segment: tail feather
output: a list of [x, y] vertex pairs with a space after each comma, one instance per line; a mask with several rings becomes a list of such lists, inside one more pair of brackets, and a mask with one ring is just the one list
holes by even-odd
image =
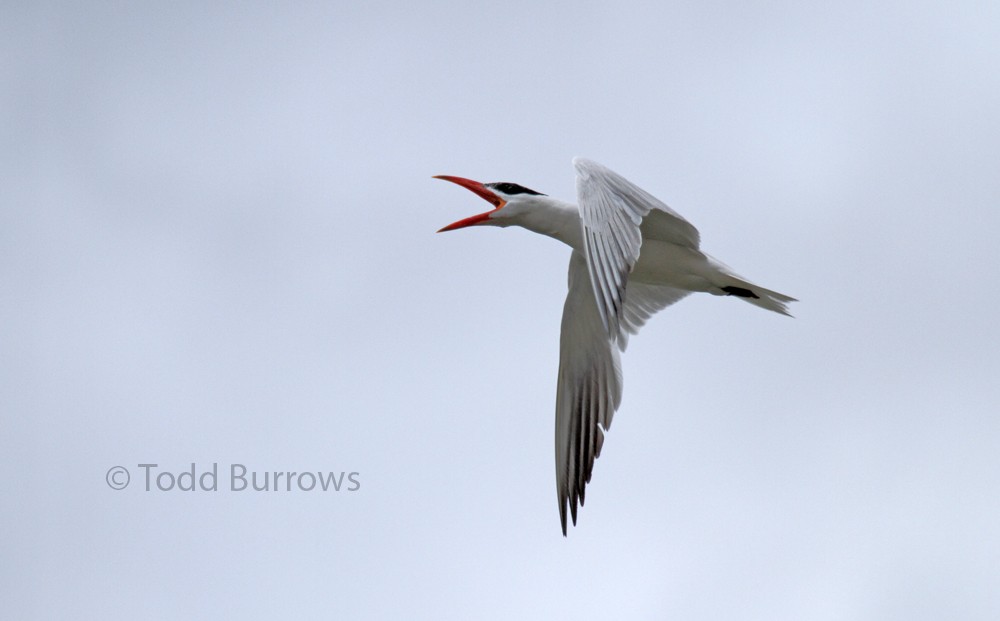
[[799, 301], [792, 297], [761, 287], [737, 277], [730, 275], [731, 284], [720, 288], [727, 295], [734, 295], [746, 302], [765, 309], [791, 317], [786, 304]]

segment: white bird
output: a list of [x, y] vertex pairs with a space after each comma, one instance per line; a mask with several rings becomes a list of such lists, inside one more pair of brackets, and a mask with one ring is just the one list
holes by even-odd
[[733, 273], [730, 268], [701, 251], [699, 231], [670, 207], [618, 174], [591, 160], [575, 158], [578, 206], [552, 198], [514, 183], [482, 183], [455, 176], [434, 177], [458, 184], [493, 204], [494, 209], [444, 226], [440, 232], [478, 225], [505, 227], [515, 225], [556, 239], [571, 247], [567, 294], [562, 319], [556, 408], [555, 445], [557, 491], [562, 532], [567, 535], [567, 506], [574, 525], [597, 457], [623, 393], [619, 353], [652, 315], [695, 291], [735, 297], [760, 307], [789, 316], [786, 305], [796, 299], [754, 284]]

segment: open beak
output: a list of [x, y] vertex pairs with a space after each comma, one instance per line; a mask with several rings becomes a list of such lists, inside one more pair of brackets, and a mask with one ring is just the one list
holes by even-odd
[[432, 177], [434, 178], [449, 181], [467, 189], [494, 205], [494, 209], [483, 213], [460, 220], [441, 228], [438, 232], [444, 232], [475, 225], [483, 223], [487, 221], [492, 213], [502, 208], [507, 203], [482, 183], [468, 179], [453, 176], [441, 175]]

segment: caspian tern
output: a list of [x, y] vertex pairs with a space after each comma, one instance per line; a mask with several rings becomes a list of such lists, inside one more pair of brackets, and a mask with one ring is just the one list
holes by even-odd
[[754, 284], [733, 273], [730, 268], [701, 251], [699, 231], [670, 207], [618, 174], [591, 160], [575, 158], [578, 206], [552, 198], [512, 182], [483, 183], [455, 176], [434, 177], [461, 185], [492, 204], [494, 209], [444, 226], [439, 232], [480, 225], [505, 227], [515, 225], [556, 239], [571, 247], [567, 294], [562, 317], [556, 408], [555, 441], [557, 492], [563, 536], [567, 534], [567, 506], [575, 526], [578, 506], [584, 506], [585, 486], [590, 482], [594, 461], [600, 454], [605, 435], [622, 398], [622, 378], [619, 353], [652, 315], [695, 291], [735, 297], [768, 310], [790, 316], [786, 305], [796, 299]]

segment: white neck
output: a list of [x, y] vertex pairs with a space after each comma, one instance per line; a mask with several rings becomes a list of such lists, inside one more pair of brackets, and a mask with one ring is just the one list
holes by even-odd
[[531, 207], [518, 216], [516, 224], [528, 230], [554, 238], [577, 250], [583, 251], [582, 224], [577, 206], [569, 203], [546, 197], [539, 197]]

